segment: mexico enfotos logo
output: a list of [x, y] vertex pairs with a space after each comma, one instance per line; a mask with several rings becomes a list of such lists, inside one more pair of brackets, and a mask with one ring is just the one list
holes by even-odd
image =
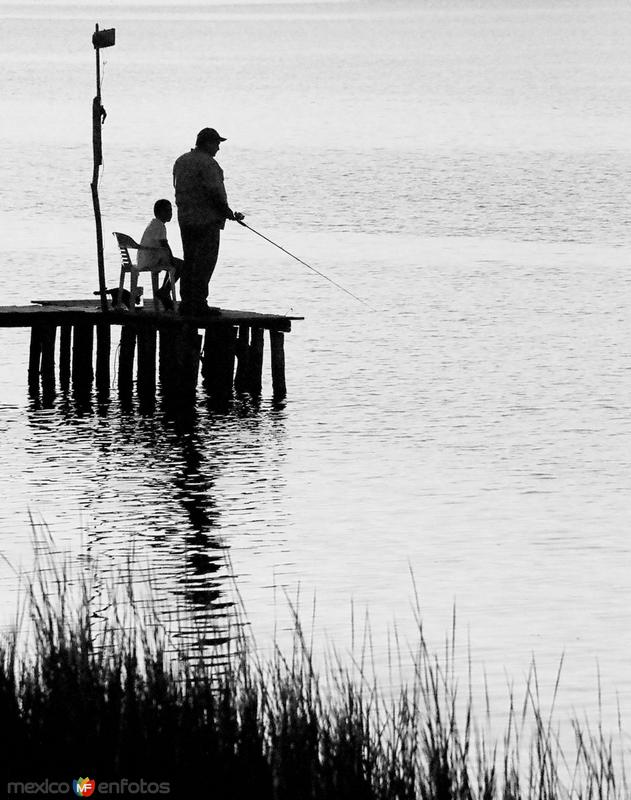
[[138, 795], [142, 797], [149, 795], [169, 795], [171, 790], [169, 782], [148, 781], [144, 779], [132, 780], [124, 778], [117, 781], [101, 781], [97, 784], [96, 780], [88, 777], [72, 779], [72, 782], [59, 782], [47, 780], [39, 782], [30, 782], [14, 781], [7, 784], [7, 795], [40, 795], [45, 797], [53, 795], [68, 795], [72, 788], [77, 797], [89, 797], [94, 794], [105, 796]]

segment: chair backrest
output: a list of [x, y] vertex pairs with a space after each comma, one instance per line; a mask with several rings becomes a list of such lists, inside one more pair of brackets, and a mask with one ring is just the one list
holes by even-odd
[[121, 257], [121, 265], [125, 268], [131, 268], [133, 265], [129, 252], [130, 249], [138, 250], [140, 246], [133, 238], [123, 233], [117, 232], [113, 232], [117, 242]]

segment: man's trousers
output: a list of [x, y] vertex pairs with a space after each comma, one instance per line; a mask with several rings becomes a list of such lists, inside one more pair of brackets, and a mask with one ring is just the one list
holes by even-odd
[[179, 222], [183, 249], [183, 265], [180, 277], [181, 312], [192, 313], [206, 308], [208, 295], [208, 284], [216, 265], [218, 256], [220, 240], [220, 228], [216, 225], [187, 225]]

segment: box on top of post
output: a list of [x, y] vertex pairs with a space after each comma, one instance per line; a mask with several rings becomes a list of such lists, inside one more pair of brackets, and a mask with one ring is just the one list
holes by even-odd
[[92, 42], [95, 49], [110, 47], [115, 45], [115, 28], [99, 30], [97, 25], [97, 29], [93, 35]]

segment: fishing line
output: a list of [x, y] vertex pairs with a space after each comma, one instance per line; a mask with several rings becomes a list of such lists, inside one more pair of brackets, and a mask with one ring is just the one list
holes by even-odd
[[236, 219], [239, 224], [265, 240], [301, 264], [309, 269], [364, 305], [370, 310], [376, 313], [376, 310], [365, 301], [328, 276], [318, 270], [266, 236], [253, 228], [241, 220]]

